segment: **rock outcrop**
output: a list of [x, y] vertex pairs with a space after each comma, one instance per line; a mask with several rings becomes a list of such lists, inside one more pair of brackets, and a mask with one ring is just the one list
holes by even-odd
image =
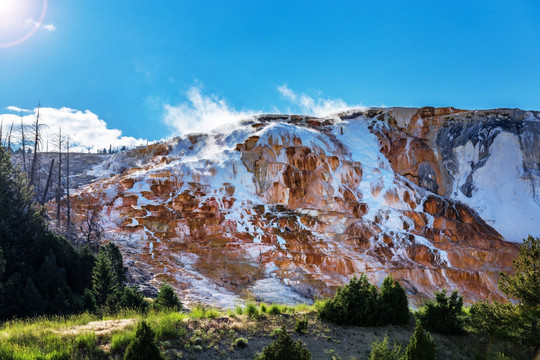
[[[135, 277], [148, 286], [166, 280], [183, 293], [184, 298], [221, 305], [233, 304], [240, 295], [250, 294], [266, 301], [291, 302], [308, 301], [316, 296], [330, 294], [354, 274], [364, 271], [377, 284], [389, 273], [400, 280], [414, 301], [432, 296], [440, 288], [459, 289], [468, 301], [500, 298], [497, 282], [499, 271], [511, 271], [511, 260], [517, 255], [517, 244], [505, 240], [505, 231], [518, 225], [499, 214], [509, 214], [522, 206], [537, 211], [520, 220], [523, 231], [540, 232], [538, 187], [540, 156], [540, 114], [515, 110], [466, 111], [449, 108], [429, 108], [415, 109], [391, 108], [353, 111], [328, 119], [278, 115], [254, 117], [232, 128], [192, 135], [114, 155], [93, 171], [102, 176], [99, 180], [76, 191], [71, 199], [75, 223], [87, 230], [92, 216], [105, 238], [120, 245]], [[515, 182], [494, 188], [497, 193], [492, 196], [488, 177], [501, 177], [500, 171], [507, 171]], [[516, 187], [530, 186], [517, 197], [512, 192]], [[514, 196], [514, 203], [499, 204], [509, 197]]]

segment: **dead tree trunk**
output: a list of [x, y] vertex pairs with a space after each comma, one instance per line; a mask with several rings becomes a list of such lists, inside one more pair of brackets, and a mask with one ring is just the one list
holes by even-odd
[[67, 201], [67, 222], [66, 229], [68, 232], [71, 225], [71, 217], [70, 196], [70, 140], [68, 135], [66, 147], [67, 152], [66, 163], [66, 187], [67, 195], [66, 193]]
[[46, 185], [42, 199], [41, 204], [44, 204], [46, 200], [47, 194], [51, 183], [53, 170], [55, 159], [53, 158], [51, 162], [51, 163], [46, 184]]
[[39, 131], [40, 109], [40, 104], [38, 104], [38, 109], [36, 119], [34, 126], [34, 151], [32, 163], [31, 168], [30, 179], [30, 183], [35, 186], [35, 179], [38, 163], [38, 155], [40, 138], [39, 135]]
[[57, 226], [60, 227], [60, 212], [61, 208], [60, 203], [61, 194], [62, 176], [62, 141], [61, 128], [59, 128], [58, 141], [57, 146], [58, 144], [58, 160], [59, 158], [58, 167], [58, 183], [56, 195], [57, 209]]
[[8, 138], [8, 143], [7, 148], [8, 152], [11, 152], [12, 148], [11, 150], [11, 140], [12, 132], [14, 124], [13, 120], [12, 122], [9, 133]]
[[22, 152], [23, 164], [23, 168], [25, 173], [27, 172], [26, 163], [26, 143], [24, 129], [23, 119], [22, 112], [20, 113], [21, 125]]

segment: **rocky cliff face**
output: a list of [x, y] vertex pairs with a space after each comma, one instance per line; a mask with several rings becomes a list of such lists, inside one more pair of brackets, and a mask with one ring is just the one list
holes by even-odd
[[355, 273], [364, 272], [377, 284], [389, 273], [400, 280], [414, 301], [430, 296], [439, 288], [458, 289], [470, 300], [500, 298], [497, 288], [498, 272], [509, 271], [518, 248], [512, 241], [540, 232], [540, 199], [537, 191], [540, 177], [540, 114], [515, 110], [466, 111], [449, 108], [388, 108], [348, 112], [326, 120], [299, 116], [266, 115], [250, 119], [232, 128], [189, 136], [115, 155], [93, 171], [102, 178], [72, 194], [72, 205], [76, 223], [83, 226], [94, 213], [107, 238], [121, 246], [135, 278], [150, 285], [167, 280], [183, 293], [184, 298], [221, 305], [231, 305], [244, 293], [266, 301], [289, 302], [308, 301], [317, 295], [330, 293]]

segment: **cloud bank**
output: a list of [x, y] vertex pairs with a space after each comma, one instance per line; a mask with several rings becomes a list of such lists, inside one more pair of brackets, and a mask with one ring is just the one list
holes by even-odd
[[168, 104], [164, 105], [164, 122], [170, 127], [181, 135], [191, 133], [204, 132], [212, 130], [219, 127], [233, 124], [238, 122], [260, 112], [251, 110], [243, 111], [239, 111], [231, 108], [227, 105], [226, 101], [212, 94], [208, 96], [201, 94], [201, 87], [193, 86], [185, 93], [189, 101], [175, 106]]
[[[110, 129], [107, 125], [105, 121], [89, 110], [83, 111], [72, 109], [65, 107], [59, 109], [44, 107], [40, 109], [40, 123], [45, 124], [41, 129], [43, 142], [41, 146], [42, 151], [47, 150], [47, 142], [49, 151], [56, 151], [55, 143], [59, 129], [61, 127], [63, 137], [69, 136], [71, 144], [71, 150], [82, 152], [90, 151], [95, 152], [109, 147], [118, 148], [125, 146], [129, 148], [146, 144], [148, 140], [142, 139], [136, 139], [132, 137], [122, 136], [122, 131], [118, 129]], [[20, 141], [20, 112], [23, 112], [23, 124], [29, 126], [35, 122], [37, 109], [30, 110], [26, 109], [22, 109], [14, 106], [8, 106], [6, 110], [18, 112], [15, 114], [10, 113], [0, 114], [0, 119], [3, 119], [2, 142], [5, 143], [12, 123], [14, 124], [12, 137], [12, 141], [16, 146]], [[30, 137], [27, 132], [24, 137]]]
[[364, 106], [360, 104], [354, 105], [350, 105], [346, 103], [341, 99], [334, 99], [314, 98], [302, 93], [298, 94], [293, 91], [285, 84], [277, 87], [278, 92], [283, 96], [300, 110], [302, 114], [320, 117], [328, 116], [354, 108], [363, 108]]
[[[230, 125], [254, 115], [269, 112], [261, 110], [237, 110], [229, 106], [226, 101], [213, 94], [204, 95], [200, 86], [192, 86], [186, 93], [188, 101], [177, 105], [164, 104], [164, 121], [177, 135], [184, 135], [189, 133], [206, 132], [226, 125]], [[283, 111], [278, 108], [273, 107], [271, 112], [284, 114], [293, 112], [320, 117], [329, 116], [353, 108], [364, 108], [362, 104], [350, 105], [341, 99], [315, 98], [302, 93], [296, 93], [284, 84], [277, 87], [278, 92], [292, 105], [293, 109]]]
[[[60, 126], [63, 136], [70, 136], [73, 151], [94, 152], [111, 147], [116, 148], [126, 147], [131, 148], [149, 143], [146, 139], [138, 139], [128, 136], [123, 136], [121, 130], [109, 128], [106, 122], [94, 113], [88, 110], [82, 111], [65, 107], [59, 108], [44, 107], [40, 109], [41, 123], [46, 124], [42, 129], [43, 138], [42, 151], [46, 150], [48, 140], [48, 150], [56, 151], [54, 144]], [[224, 126], [233, 126], [240, 121], [255, 115], [264, 113], [269, 111], [255, 110], [238, 110], [231, 106], [223, 99], [213, 94], [204, 95], [200, 86], [192, 86], [186, 93], [187, 101], [176, 105], [167, 104], [163, 105], [163, 122], [172, 129], [174, 135], [208, 132]], [[278, 91], [292, 107], [285, 111], [273, 106], [271, 113], [297, 113], [321, 117], [328, 116], [354, 108], [361, 108], [363, 105], [349, 105], [341, 99], [334, 99], [308, 96], [304, 93], [296, 93], [285, 84], [277, 87]], [[25, 109], [15, 106], [9, 106], [5, 108], [8, 112], [0, 115], [3, 120], [3, 139], [4, 143], [12, 123], [14, 124], [14, 130], [12, 143], [16, 146], [20, 141], [20, 115], [22, 114], [24, 124], [28, 126], [34, 123], [37, 109]]]

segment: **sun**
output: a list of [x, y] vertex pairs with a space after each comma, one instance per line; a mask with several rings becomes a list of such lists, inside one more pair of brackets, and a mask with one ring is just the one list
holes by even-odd
[[8, 47], [22, 43], [33, 35], [43, 21], [46, 13], [47, 5], [48, 0], [0, 0], [0, 47]]

